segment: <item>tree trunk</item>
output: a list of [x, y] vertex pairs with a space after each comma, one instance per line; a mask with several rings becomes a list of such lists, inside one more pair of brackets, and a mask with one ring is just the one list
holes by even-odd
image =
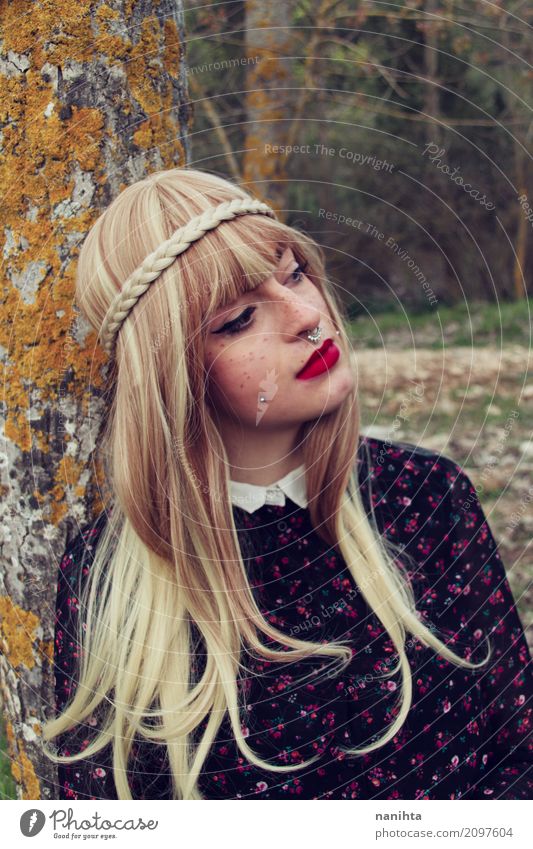
[[269, 203], [278, 210], [280, 219], [285, 218], [287, 189], [286, 176], [287, 157], [282, 153], [264, 149], [266, 144], [274, 146], [286, 144], [292, 118], [289, 105], [294, 99], [292, 91], [291, 56], [294, 51], [294, 39], [292, 33], [293, 2], [268, 3], [263, 0], [246, 0], [246, 19], [245, 28], [247, 67], [246, 81], [247, 89], [246, 100], [247, 128], [243, 166], [243, 175], [246, 186], [261, 196], [268, 196]]
[[427, 13], [427, 18], [423, 25], [424, 37], [424, 46], [423, 50], [424, 62], [424, 112], [430, 117], [428, 121], [429, 129], [431, 139], [435, 144], [439, 144], [442, 138], [442, 130], [438, 121], [440, 117], [440, 90], [438, 86], [439, 70], [438, 35], [439, 31], [438, 10], [439, 3], [435, 0], [426, 0], [423, 11]]
[[187, 133], [192, 115], [187, 96], [182, 3], [166, 0], [134, 4], [121, 0], [66, 5], [59, 0], [22, 5], [1, 0], [0, 113], [3, 147], [0, 161], [5, 241], [0, 346], [3, 368], [3, 446], [0, 458], [2, 529], [0, 546], [0, 685], [13, 775], [19, 799], [53, 799], [57, 767], [41, 754], [40, 739], [42, 723], [54, 714], [53, 642], [57, 567], [68, 539], [99, 510], [97, 492], [101, 469], [93, 473], [90, 458], [99, 424], [104, 357], [92, 331], [74, 316], [72, 300], [76, 258], [80, 242], [101, 210], [127, 185], [153, 171], [185, 164], [189, 157]]

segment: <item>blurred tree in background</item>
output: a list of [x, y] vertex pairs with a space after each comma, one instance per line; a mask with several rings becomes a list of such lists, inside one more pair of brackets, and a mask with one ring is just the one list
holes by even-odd
[[390, 308], [399, 302], [410, 312], [475, 300], [493, 302], [525, 298], [531, 291], [532, 246], [527, 204], [532, 196], [530, 154], [532, 127], [530, 105], [533, 7], [522, 0], [499, 2], [440, 0], [411, 0], [398, 4], [344, 0], [297, 0], [269, 5], [251, 0], [212, 7], [189, 1], [186, 9], [192, 96], [197, 103], [191, 162], [234, 177], [275, 202], [290, 223], [297, 223], [328, 247], [332, 277], [341, 279], [353, 313]]

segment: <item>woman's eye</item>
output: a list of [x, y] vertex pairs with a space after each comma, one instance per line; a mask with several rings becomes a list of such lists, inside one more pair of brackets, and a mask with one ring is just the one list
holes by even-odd
[[[304, 275], [305, 277], [305, 272], [308, 267], [308, 263], [307, 261], [302, 264], [298, 264], [295, 269], [291, 272], [290, 277], [294, 282], [301, 282]], [[298, 275], [296, 280], [294, 280], [293, 275]]]
[[[248, 307], [234, 320], [225, 324], [218, 330], [212, 332], [216, 334], [233, 334], [237, 333], [253, 324], [253, 320], [249, 320], [256, 308], [254, 307]], [[289, 276], [289, 280], [293, 282], [300, 283], [305, 275], [305, 272], [309, 264], [307, 260], [303, 263], [299, 263]]]
[[218, 331], [213, 332], [217, 334], [224, 333], [230, 334], [237, 333], [246, 327], [250, 326], [254, 321], [246, 321], [246, 318], [250, 318], [256, 308], [254, 307], [248, 307], [234, 320], [223, 325]]

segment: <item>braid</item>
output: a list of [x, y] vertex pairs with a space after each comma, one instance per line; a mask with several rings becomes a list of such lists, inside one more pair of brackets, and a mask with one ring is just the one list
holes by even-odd
[[252, 198], [238, 198], [222, 203], [215, 207], [211, 207], [192, 219], [185, 225], [177, 229], [171, 237], [145, 258], [142, 264], [131, 275], [113, 300], [104, 318], [99, 335], [102, 344], [107, 353], [111, 352], [116, 337], [122, 324], [137, 302], [162, 272], [171, 265], [175, 258], [186, 250], [194, 242], [226, 220], [230, 220], [242, 214], [264, 214], [275, 218], [275, 212], [266, 204]]

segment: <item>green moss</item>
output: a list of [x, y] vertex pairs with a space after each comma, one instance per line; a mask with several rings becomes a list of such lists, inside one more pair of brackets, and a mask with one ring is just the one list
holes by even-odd
[[11, 774], [10, 765], [10, 761], [7, 749], [7, 740], [3, 720], [0, 716], [0, 799], [17, 799], [15, 783]]

